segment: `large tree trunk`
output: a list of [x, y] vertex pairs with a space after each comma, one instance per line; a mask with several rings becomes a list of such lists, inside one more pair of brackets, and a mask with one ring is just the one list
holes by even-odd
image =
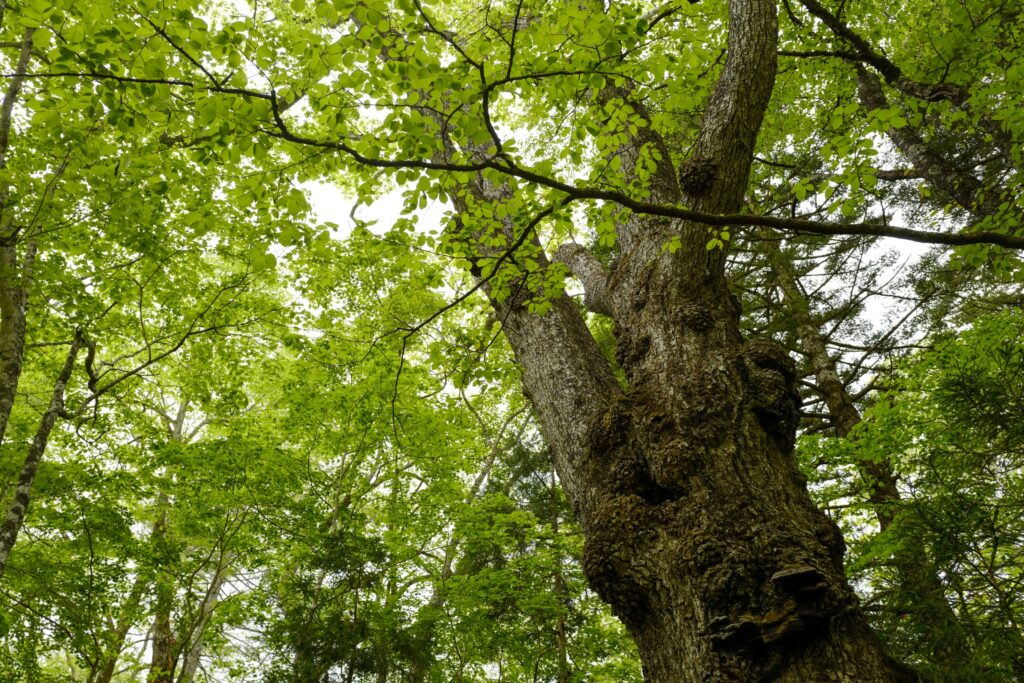
[[[727, 681], [890, 681], [911, 679], [911, 675], [887, 657], [867, 625], [842, 571], [843, 542], [836, 527], [811, 502], [791, 453], [797, 415], [794, 367], [788, 356], [769, 342], [741, 339], [736, 304], [725, 283], [723, 251], [706, 249], [706, 226], [634, 217], [619, 227], [619, 258], [607, 278], [579, 251], [571, 259], [589, 287], [586, 298], [615, 319], [619, 361], [630, 387], [622, 391], [572, 301], [558, 298], [544, 316], [529, 313], [518, 295], [492, 302], [523, 371], [524, 390], [533, 403], [559, 473], [585, 534], [584, 569], [593, 588], [608, 602], [636, 639], [648, 682]], [[692, 158], [681, 168], [682, 188], [665, 155], [650, 185], [655, 202], [686, 202], [701, 211], [729, 213], [741, 207], [758, 130], [774, 84], [776, 35], [775, 6], [770, 0], [731, 0], [728, 59], [705, 116]], [[468, 190], [483, 200], [501, 194], [482, 180]], [[648, 126], [634, 142], [664, 146]], [[673, 237], [681, 237], [682, 247], [673, 253], [663, 247]]]

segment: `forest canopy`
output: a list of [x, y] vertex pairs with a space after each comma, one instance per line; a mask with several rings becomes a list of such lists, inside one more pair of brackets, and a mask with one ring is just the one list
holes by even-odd
[[618, 2], [506, 0], [0, 0], [0, 680], [175, 683], [207, 681], [430, 683], [435, 682], [1024, 681], [1024, 6], [1013, 0], [687, 0]]

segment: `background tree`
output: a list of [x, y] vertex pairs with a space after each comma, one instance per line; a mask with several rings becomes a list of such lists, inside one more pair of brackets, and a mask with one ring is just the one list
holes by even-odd
[[[892, 507], [893, 525], [873, 534], [854, 531], [852, 571], [872, 586], [867, 606], [886, 639], [934, 680], [1013, 680], [1020, 676], [1022, 647], [1016, 584], [1020, 573], [1019, 515], [1020, 443], [1015, 415], [1020, 403], [1020, 315], [1006, 312], [977, 321], [973, 329], [957, 338], [948, 338], [886, 374], [890, 389], [874, 402], [851, 439], [826, 438], [807, 440], [806, 453], [826, 464], [823, 472], [835, 483], [845, 480], [850, 467], [891, 453], [905, 497]], [[900, 580], [899, 556], [913, 551], [941, 581], [939, 595], [929, 595]], [[844, 486], [821, 488], [822, 499], [839, 505], [835, 510], [845, 528], [857, 529], [862, 525], [864, 506], [846, 496]], [[933, 599], [954, 608], [958, 621], [944, 626], [955, 633], [945, 633], [925, 616]], [[949, 638], [967, 638], [967, 649], [951, 662], [924, 644], [926, 638], [948, 643]]]

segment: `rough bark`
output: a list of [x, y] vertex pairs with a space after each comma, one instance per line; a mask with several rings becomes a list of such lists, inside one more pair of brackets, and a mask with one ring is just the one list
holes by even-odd
[[555, 256], [555, 260], [563, 262], [584, 287], [584, 305], [589, 311], [608, 316], [612, 316], [612, 310], [608, 298], [608, 275], [603, 265], [586, 248], [574, 243], [568, 243], [561, 246]]
[[[566, 619], [566, 612], [569, 606], [569, 599], [563, 575], [561, 557], [558, 557], [554, 579], [554, 593], [564, 609], [559, 612], [556, 623], [556, 646], [558, 654], [558, 666], [557, 683], [570, 683], [572, 672], [568, 656], [568, 639]], [[559, 513], [555, 507], [552, 522], [552, 529], [555, 536], [559, 534]]]
[[2, 579], [10, 552], [24, 523], [35, 475], [47, 445], [52, 430], [64, 407], [64, 397], [67, 384], [71, 376], [78, 353], [85, 343], [84, 339], [79, 332], [74, 338], [63, 365], [55, 382], [49, 405], [42, 415], [34, 438], [28, 449], [18, 480], [12, 502], [7, 509], [5, 519], [0, 529], [0, 579]]
[[[561, 297], [544, 316], [529, 314], [516, 296], [492, 304], [522, 368], [524, 390], [533, 403], [561, 479], [585, 534], [584, 570], [592, 587], [609, 603], [636, 640], [648, 681], [897, 681], [911, 676], [886, 656], [868, 626], [842, 573], [843, 542], [835, 526], [812, 504], [791, 453], [797, 413], [794, 366], [788, 357], [770, 342], [740, 338], [737, 307], [725, 284], [722, 251], [706, 250], [707, 227], [679, 221], [634, 217], [619, 227], [619, 256], [606, 282], [605, 302], [616, 324], [618, 359], [630, 386], [622, 392], [573, 303]], [[777, 29], [771, 0], [731, 1], [728, 57], [690, 157], [678, 174], [663, 160], [649, 187], [653, 201], [686, 202], [699, 211], [729, 213], [741, 208], [757, 134], [773, 88]], [[481, 181], [468, 190], [481, 199], [500, 199], [501, 191]], [[661, 144], [658, 135], [645, 126], [635, 144]], [[683, 246], [673, 254], [662, 248], [675, 235]]]

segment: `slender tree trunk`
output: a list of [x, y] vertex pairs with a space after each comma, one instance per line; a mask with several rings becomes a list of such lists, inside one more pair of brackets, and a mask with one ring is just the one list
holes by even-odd
[[50, 434], [57, 419], [63, 411], [66, 386], [71, 376], [78, 353], [84, 344], [84, 339], [80, 333], [76, 333], [64, 363], [55, 382], [50, 402], [42, 416], [34, 438], [28, 449], [19, 477], [12, 502], [7, 509], [5, 518], [0, 530], [0, 579], [2, 579], [10, 552], [24, 523], [35, 475], [49, 440]]
[[177, 683], [191, 683], [198, 668], [203, 650], [203, 645], [207, 627], [220, 600], [221, 593], [225, 582], [230, 574], [230, 565], [233, 560], [233, 555], [229, 555], [220, 562], [212, 575], [210, 583], [201, 605], [195, 622], [185, 640], [186, 648], [178, 658], [183, 658], [181, 671], [177, 679]]
[[[561, 608], [556, 621], [556, 644], [558, 655], [558, 670], [557, 683], [570, 683], [571, 673], [568, 655], [568, 637], [566, 620], [565, 616], [569, 606], [569, 602], [561, 565], [561, 555], [558, 556], [554, 580], [554, 593], [558, 600]], [[557, 538], [559, 533], [559, 518], [557, 507], [552, 506], [555, 511], [552, 521], [552, 529], [554, 537]]]
[[26, 328], [28, 293], [30, 287], [35, 253], [35, 242], [30, 240], [25, 258], [19, 264], [16, 243], [0, 243], [0, 445], [3, 442], [19, 382], [22, 367]]
[[[175, 636], [171, 621], [176, 589], [174, 578], [170, 571], [175, 559], [174, 552], [171, 548], [168, 512], [171, 502], [167, 493], [161, 493], [156, 504], [160, 514], [152, 529], [150, 538], [154, 554], [156, 568], [153, 623], [150, 631], [151, 657], [147, 683], [173, 683], [177, 660]], [[167, 412], [159, 413], [165, 423], [168, 439], [172, 442], [183, 443], [184, 427], [188, 412], [188, 400], [179, 404], [177, 412], [173, 417]], [[168, 479], [173, 482], [173, 475], [168, 474]]]
[[[150, 639], [151, 647], [151, 659], [147, 683], [172, 683], [176, 664], [174, 635], [171, 625], [171, 620], [175, 591], [174, 580], [167, 567], [167, 551], [163, 549], [167, 542], [167, 515], [165, 510], [154, 526], [151, 537], [156, 550], [158, 564], [155, 585], [154, 613]], [[160, 503], [162, 508], [168, 504], [165, 497]]]
[[[891, 141], [932, 186], [940, 190], [958, 205], [979, 217], [995, 213], [999, 202], [998, 195], [980, 199], [982, 184], [972, 173], [955, 167], [929, 145], [914, 127], [906, 126], [901, 128], [892, 128], [886, 133]], [[862, 104], [869, 110], [885, 110], [890, 106], [883, 90], [881, 81], [875, 74], [858, 65], [858, 95]]]
[[[836, 526], [812, 504], [792, 454], [798, 402], [793, 364], [781, 349], [766, 341], [740, 338], [737, 306], [726, 285], [722, 250], [707, 250], [707, 227], [676, 221], [633, 217], [618, 228], [619, 258], [608, 276], [589, 277], [588, 301], [600, 301], [616, 323], [617, 356], [630, 388], [622, 391], [573, 302], [561, 297], [544, 316], [529, 313], [520, 295], [491, 301], [523, 371], [524, 390], [535, 408], [559, 475], [585, 535], [583, 566], [589, 582], [625, 624], [637, 643], [647, 680], [653, 683], [732, 681], [907, 681], [912, 676], [883, 653], [842, 573], [843, 542]], [[665, 153], [650, 183], [651, 199], [714, 213], [736, 212], [742, 205], [757, 134], [773, 88], [777, 30], [772, 0], [731, 0], [728, 57], [689, 160], [677, 175]], [[457, 210], [465, 211], [470, 200], [500, 201], [512, 189], [497, 188], [481, 177], [453, 199]], [[629, 172], [644, 145], [665, 146], [649, 125], [635, 136], [633, 153], [623, 150], [623, 169]], [[663, 247], [677, 237], [682, 247], [673, 253]]]
[[135, 621], [136, 612], [146, 586], [146, 581], [140, 573], [135, 579], [128, 597], [122, 606], [117, 622], [110, 625], [107, 641], [104, 647], [98, 668], [89, 676], [88, 683], [110, 683], [114, 675], [128, 632]]
[[[969, 86], [946, 82], [947, 72], [937, 84], [922, 83], [906, 76], [900, 68], [841, 19], [842, 5], [835, 15], [816, 0], [801, 0], [801, 4], [813, 15], [824, 23], [836, 37], [851, 47], [857, 56], [855, 67], [858, 71], [858, 88], [862, 103], [870, 109], [887, 108], [880, 79], [863, 66], [868, 64], [885, 79], [886, 83], [906, 97], [928, 102], [945, 101], [973, 117], [977, 117], [978, 126], [987, 134], [988, 141], [1011, 166], [1015, 165], [1013, 151], [1015, 147], [1012, 138], [992, 116], [990, 111], [977, 111], [971, 101]], [[997, 209], [999, 202], [995, 197], [979, 197], [976, 191], [982, 188], [981, 182], [967, 169], [958, 170], [925, 142], [919, 132], [909, 127], [889, 129], [890, 138], [931, 184], [943, 190], [961, 206], [977, 215], [991, 214]], [[1007, 21], [1013, 21], [1013, 11], [1005, 15]]]
[[[0, 444], [3, 443], [21, 372], [26, 328], [26, 312], [36, 247], [34, 239], [29, 241], [25, 256], [20, 265], [17, 250], [17, 229], [11, 227], [13, 222], [8, 202], [9, 188], [0, 185]], [[23, 33], [20, 53], [14, 76], [9, 82], [0, 109], [0, 169], [6, 168], [14, 106], [18, 98], [31, 57], [32, 37], [35, 29], [27, 28]]]
[[[818, 389], [827, 407], [837, 434], [841, 438], [847, 438], [855, 426], [861, 422], [861, 416], [839, 374], [834, 360], [828, 352], [826, 339], [812, 318], [807, 299], [800, 288], [789, 261], [775, 242], [768, 242], [769, 258], [773, 268], [778, 275], [778, 283], [788, 304], [787, 308], [797, 325], [797, 333], [801, 346], [806, 354]], [[901, 498], [896, 482], [896, 477], [888, 460], [884, 458], [876, 462], [872, 461], [859, 463], [860, 472], [868, 488], [868, 497], [871, 502], [881, 530], [885, 530], [893, 523]]]
[[[894, 553], [892, 560], [900, 575], [900, 592], [913, 596], [913, 616], [926, 634], [922, 647], [930, 651], [933, 660], [952, 670], [966, 670], [970, 662], [971, 649], [962, 625], [946, 598], [945, 589], [930, 563], [923, 547], [918, 544], [901, 543]], [[833, 420], [837, 435], [846, 439], [862, 418], [837, 369], [835, 361], [828, 352], [826, 339], [813, 320], [806, 296], [801, 290], [788, 260], [775, 242], [769, 242], [770, 259], [788, 304], [788, 310], [797, 324], [797, 334], [815, 377], [815, 382]], [[867, 493], [882, 532], [890, 528], [899, 515], [902, 499], [887, 453], [881, 459], [857, 462], [858, 470], [867, 487]]]

